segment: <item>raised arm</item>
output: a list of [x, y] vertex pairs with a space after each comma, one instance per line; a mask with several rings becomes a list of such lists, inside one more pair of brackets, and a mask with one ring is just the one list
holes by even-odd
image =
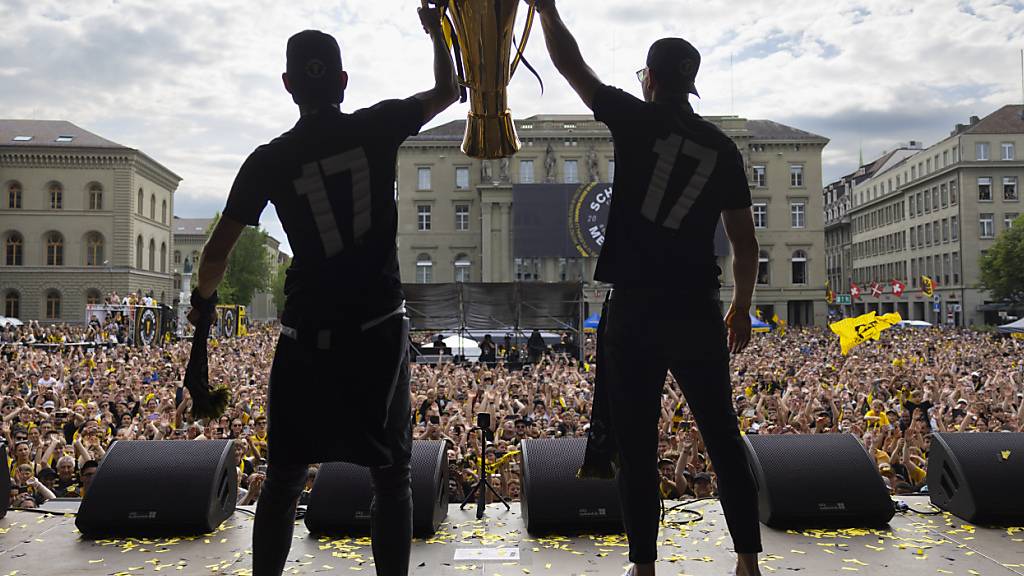
[[214, 293], [222, 280], [227, 266], [228, 258], [245, 226], [246, 225], [222, 214], [202, 252], [199, 265], [197, 290], [202, 298], [207, 299]]
[[429, 90], [416, 94], [415, 98], [421, 101], [423, 106], [423, 124], [427, 123], [458, 100], [459, 96], [459, 87], [450, 53], [442, 30], [439, 16], [436, 8], [431, 8], [423, 1], [423, 5], [418, 12], [425, 31], [430, 35], [433, 46], [433, 63], [435, 83], [434, 87]]
[[[535, 4], [540, 14], [546, 45], [552, 61], [559, 73], [565, 78], [587, 107], [593, 109], [593, 102], [596, 92], [602, 85], [596, 74], [584, 61], [577, 42], [562, 20], [555, 4], [555, 0], [536, 0]], [[523, 0], [529, 4], [532, 0]]]

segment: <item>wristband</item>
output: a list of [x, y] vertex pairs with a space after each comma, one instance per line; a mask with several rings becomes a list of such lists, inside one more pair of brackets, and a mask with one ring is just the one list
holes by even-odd
[[205, 316], [213, 316], [216, 312], [216, 306], [218, 302], [218, 295], [216, 291], [213, 292], [209, 298], [203, 298], [200, 294], [197, 288], [192, 291], [190, 298], [190, 303], [192, 307], [197, 309]]

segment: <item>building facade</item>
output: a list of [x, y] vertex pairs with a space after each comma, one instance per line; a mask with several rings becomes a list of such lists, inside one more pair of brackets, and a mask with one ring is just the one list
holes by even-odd
[[[188, 300], [192, 286], [184, 286], [183, 278], [191, 270], [192, 285], [197, 278], [195, 274], [198, 270], [199, 259], [215, 218], [182, 218], [175, 216], [173, 220], [174, 252], [172, 257], [174, 277], [175, 295], [180, 294], [184, 301]], [[247, 317], [252, 320], [266, 321], [277, 319], [278, 313], [270, 291], [256, 293], [246, 308]], [[280, 251], [280, 242], [268, 234], [265, 240], [268, 262], [270, 262], [272, 279], [277, 272], [279, 264], [288, 257]]]
[[[852, 278], [863, 290], [864, 296], [854, 303], [852, 313], [899, 311], [905, 318], [958, 326], [996, 323], [1005, 305], [993, 301], [980, 286], [980, 260], [1000, 233], [1010, 228], [1014, 219], [1021, 214], [1020, 182], [1024, 175], [1024, 106], [1004, 106], [983, 119], [975, 116], [965, 125], [959, 123], [948, 137], [861, 182], [853, 188], [850, 215], [852, 231]], [[876, 282], [887, 287], [894, 278], [906, 284], [906, 291], [900, 298], [890, 292], [875, 298], [866, 287]], [[923, 293], [921, 276], [932, 278], [936, 284], [932, 297]]]
[[852, 205], [854, 188], [877, 173], [887, 170], [907, 158], [922, 150], [921, 144], [915, 140], [892, 151], [887, 151], [874, 161], [862, 165], [855, 171], [824, 187], [823, 192], [825, 215], [825, 246], [826, 274], [830, 287], [839, 297], [830, 307], [830, 315], [840, 316], [853, 309], [844, 307], [853, 304], [845, 302], [849, 296], [847, 290], [852, 279], [852, 227], [850, 213]]
[[170, 225], [175, 193], [181, 178], [140, 151], [117, 144], [64, 121], [0, 120], [0, 183], [4, 191], [0, 203], [0, 238], [4, 252], [0, 264], [0, 295], [3, 299], [3, 314], [26, 320], [84, 322], [85, 304], [101, 302], [106, 294], [115, 291], [122, 295], [139, 290], [163, 303], [170, 303], [176, 294], [169, 259], [174, 248]]
[[[608, 287], [592, 281], [597, 258], [516, 258], [514, 252], [513, 187], [519, 184], [613, 182], [615, 175], [614, 147], [607, 126], [586, 115], [540, 115], [515, 121], [523, 149], [511, 159], [482, 161], [466, 157], [460, 150], [466, 122], [457, 120], [409, 138], [399, 151], [397, 183], [399, 218], [399, 259], [404, 282], [411, 283], [542, 281], [582, 281], [588, 309], [597, 311]], [[824, 230], [821, 187], [821, 153], [828, 139], [773, 122], [732, 117], [709, 117], [739, 146], [750, 178], [761, 258], [755, 304], [768, 319], [775, 315], [794, 324], [824, 323]], [[727, 256], [722, 258], [723, 301], [729, 303], [732, 291], [731, 265]]]

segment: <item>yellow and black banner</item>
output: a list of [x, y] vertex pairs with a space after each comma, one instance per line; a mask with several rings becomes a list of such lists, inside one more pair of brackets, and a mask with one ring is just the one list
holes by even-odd
[[158, 346], [162, 344], [161, 337], [162, 328], [161, 319], [162, 311], [157, 307], [133, 307], [134, 322], [133, 331], [133, 341], [136, 346]]
[[234, 305], [217, 305], [217, 320], [213, 328], [213, 334], [215, 338], [220, 339], [232, 338], [247, 335], [248, 331], [247, 327], [246, 310], [244, 306]]

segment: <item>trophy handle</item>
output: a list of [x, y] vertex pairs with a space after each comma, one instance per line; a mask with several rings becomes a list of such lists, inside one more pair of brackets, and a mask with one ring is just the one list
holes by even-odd
[[520, 61], [524, 59], [523, 53], [531, 32], [533, 22], [536, 12], [536, 0], [531, 0], [526, 19], [523, 35], [520, 41], [516, 47], [516, 53], [511, 64], [509, 78], [513, 77]]

